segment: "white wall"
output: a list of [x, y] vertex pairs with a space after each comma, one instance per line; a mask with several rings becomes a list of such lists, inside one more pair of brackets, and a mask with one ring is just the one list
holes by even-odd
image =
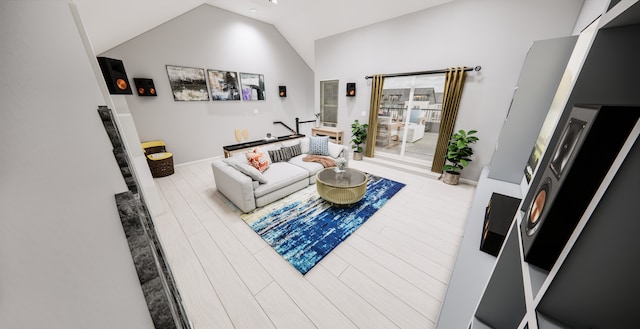
[[[166, 143], [168, 151], [174, 153], [174, 163], [182, 163], [222, 155], [222, 146], [237, 143], [234, 136], [234, 129], [249, 129], [249, 140], [261, 139], [269, 132], [278, 137], [289, 133], [284, 127], [273, 125], [272, 121], [283, 121], [295, 130], [295, 117], [305, 120], [313, 120], [313, 72], [273, 26], [208, 5], [203, 5], [193, 10], [112, 49], [100, 55], [123, 60], [130, 82], [136, 77], [153, 79], [158, 93], [158, 97], [140, 97], [136, 95], [116, 96], [125, 98], [133, 117], [141, 140], [163, 139]], [[173, 100], [165, 65], [187, 66], [199, 68], [265, 74], [266, 101], [237, 101], [177, 102]], [[283, 98], [278, 97], [278, 85], [286, 85], [288, 97]]]
[[125, 191], [126, 187], [112, 153], [112, 148], [96, 110], [104, 103], [66, 0], [26, 1], [0, 1], [0, 77], [0, 142], [0, 328], [153, 328], [116, 208], [114, 194]]
[[570, 35], [582, 6], [583, 0], [553, 1], [458, 0], [437, 7], [316, 41], [315, 90], [319, 90], [319, 80], [339, 79], [342, 95], [348, 82], [357, 82], [358, 95], [353, 98], [339, 98], [339, 127], [347, 131], [353, 119], [367, 120], [370, 97], [370, 80], [363, 79], [367, 75], [430, 70], [459, 66], [482, 66], [482, 71], [468, 74], [455, 129], [477, 129], [480, 140], [474, 147], [475, 154], [471, 165], [463, 170], [461, 177], [477, 181], [483, 167], [490, 163], [527, 51], [533, 41]]
[[577, 21], [573, 29], [573, 34], [578, 35], [597, 18], [603, 13], [605, 12], [611, 0], [585, 0], [579, 16]]

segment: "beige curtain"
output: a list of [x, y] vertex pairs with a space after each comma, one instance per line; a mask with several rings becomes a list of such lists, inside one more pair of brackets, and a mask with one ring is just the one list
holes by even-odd
[[440, 174], [445, 163], [445, 157], [447, 150], [448, 143], [452, 135], [458, 111], [460, 101], [466, 76], [465, 67], [459, 67], [457, 68], [451, 68], [447, 69], [443, 98], [442, 113], [439, 134], [433, 161], [431, 171]]
[[366, 141], [365, 156], [370, 157], [374, 157], [375, 142], [375, 138], [377, 134], [377, 122], [378, 114], [380, 107], [381, 100], [383, 89], [384, 79], [383, 75], [377, 74], [379, 75], [373, 75], [372, 80], [372, 84], [368, 128], [367, 138]]

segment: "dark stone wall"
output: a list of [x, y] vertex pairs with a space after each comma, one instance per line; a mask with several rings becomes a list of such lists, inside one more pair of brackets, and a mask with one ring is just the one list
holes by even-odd
[[181, 302], [180, 295], [174, 280], [156, 232], [151, 215], [139, 190], [137, 182], [131, 171], [130, 162], [120, 134], [110, 109], [102, 105], [98, 111], [113, 146], [113, 152], [129, 191], [115, 195], [116, 203], [132, 257], [154, 326], [158, 329], [190, 329], [191, 325]]

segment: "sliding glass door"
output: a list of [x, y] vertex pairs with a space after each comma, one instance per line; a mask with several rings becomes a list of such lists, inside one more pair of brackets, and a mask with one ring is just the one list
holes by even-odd
[[384, 156], [431, 164], [438, 136], [444, 86], [445, 74], [421, 75], [385, 78], [382, 98], [378, 114], [378, 122], [375, 153]]

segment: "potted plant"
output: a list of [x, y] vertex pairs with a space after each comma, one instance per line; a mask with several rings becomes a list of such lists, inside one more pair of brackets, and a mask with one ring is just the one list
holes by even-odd
[[316, 127], [320, 127], [321, 123], [320, 121], [321, 113], [317, 112], [319, 113], [315, 113], [316, 120], [315, 125]]
[[351, 124], [352, 132], [352, 137], [351, 141], [352, 145], [352, 149], [354, 150], [353, 159], [356, 160], [362, 160], [363, 156], [362, 155], [363, 149], [361, 145], [365, 143], [367, 135], [368, 124], [365, 123], [361, 124], [357, 119]]
[[473, 155], [473, 151], [470, 145], [477, 142], [479, 139], [473, 135], [478, 132], [475, 130], [466, 131], [460, 130], [453, 134], [449, 142], [445, 159], [448, 163], [443, 166], [443, 182], [449, 184], [454, 185], [458, 184], [461, 170], [471, 161], [470, 157]]

